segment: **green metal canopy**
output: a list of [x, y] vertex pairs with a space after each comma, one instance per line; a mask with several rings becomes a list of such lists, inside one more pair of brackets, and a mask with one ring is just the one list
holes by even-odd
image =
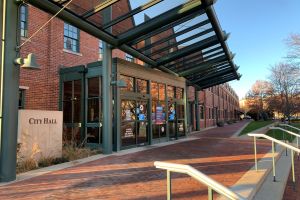
[[[140, 0], [133, 8], [128, 0], [27, 0], [27, 2], [42, 10], [52, 14], [59, 12], [58, 17], [65, 21], [121, 50], [145, 62], [151, 67], [179, 76], [185, 77], [190, 85], [195, 85], [198, 89], [202, 89], [236, 79], [238, 79], [242, 76], [237, 72], [237, 68], [233, 61], [233, 56], [226, 43], [228, 36], [221, 28], [213, 8], [214, 0], [147, 0]], [[111, 22], [104, 20], [104, 10], [111, 6], [112, 12]], [[127, 9], [123, 5], [129, 5]]]

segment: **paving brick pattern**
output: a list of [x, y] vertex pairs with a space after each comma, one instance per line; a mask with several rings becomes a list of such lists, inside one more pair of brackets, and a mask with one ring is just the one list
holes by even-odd
[[[253, 144], [252, 140], [242, 140], [233, 138], [229, 138], [234, 132], [243, 126], [245, 122], [241, 122], [220, 128], [216, 128], [208, 130], [201, 134], [195, 135], [196, 139], [140, 152], [119, 156], [114, 155], [91, 162], [53, 172], [30, 179], [0, 187], [0, 200], [21, 199], [32, 199], [36, 200], [43, 199], [48, 200], [67, 199], [82, 199], [86, 200], [91, 199], [131, 199], [135, 200], [142, 199], [166, 199], [166, 172], [162, 170], [156, 169], [153, 165], [153, 161], [165, 161], [177, 163], [189, 164], [218, 181], [226, 186], [230, 186], [240, 179], [243, 174], [253, 166]], [[186, 175], [178, 174], [172, 174], [172, 187], [173, 199], [207, 199], [207, 188]], [[270, 142], [258, 141], [258, 156], [261, 157], [270, 149]]]
[[283, 198], [283, 200], [300, 200], [300, 160], [297, 160], [297, 156], [295, 156], [295, 178], [296, 182], [295, 187], [292, 181], [292, 170], [290, 173], [286, 186]]

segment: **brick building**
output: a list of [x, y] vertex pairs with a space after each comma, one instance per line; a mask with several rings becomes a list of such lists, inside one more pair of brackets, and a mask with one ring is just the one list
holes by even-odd
[[[50, 15], [32, 6], [21, 6], [21, 27], [20, 31], [21, 37], [20, 44], [26, 42], [21, 48], [21, 56], [24, 57], [29, 53], [34, 53], [41, 70], [27, 70], [21, 68], [20, 79], [20, 101], [19, 105], [20, 109], [55, 110], [63, 110], [64, 106], [62, 102], [64, 98], [60, 96], [64, 93], [64, 84], [61, 80], [62, 74], [62, 69], [75, 66], [86, 65], [93, 62], [101, 60], [102, 54], [102, 44], [100, 40], [59, 19], [55, 18], [43, 29], [34, 37], [27, 41], [28, 36], [30, 36], [52, 17]], [[226, 121], [239, 118], [237, 113], [239, 108], [237, 95], [228, 84], [223, 84], [195, 92], [195, 87], [189, 86], [181, 89], [187, 90], [187, 94], [185, 111], [187, 111], [186, 118], [185, 132], [189, 131], [196, 130], [196, 112], [200, 112], [200, 129], [216, 126], [219, 121]], [[113, 52], [113, 57], [117, 57], [132, 62], [143, 65], [143, 62], [120, 50], [116, 49]], [[143, 46], [148, 42], [153, 43], [166, 36], [174, 33], [172, 28], [156, 36], [147, 41], [142, 41], [136, 45]], [[113, 29], [113, 31], [126, 30], [128, 26], [134, 26], [134, 22], [131, 17]], [[131, 9], [129, 4], [124, 4], [122, 0], [123, 4], [114, 4], [116, 10], [125, 13]], [[164, 54], [159, 52], [159, 48], [155, 47], [152, 51], [157, 51], [155, 57], [164, 56]], [[198, 95], [198, 103], [195, 102], [195, 95]], [[175, 42], [175, 38], [169, 42]], [[76, 87], [75, 82], [72, 87]], [[176, 46], [170, 51], [175, 50]], [[65, 117], [69, 114], [65, 113]], [[164, 46], [159, 47], [164, 49]], [[87, 128], [87, 131], [91, 129]]]

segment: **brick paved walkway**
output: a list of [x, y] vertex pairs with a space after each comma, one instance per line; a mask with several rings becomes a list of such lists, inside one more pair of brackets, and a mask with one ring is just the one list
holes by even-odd
[[297, 160], [297, 154], [295, 157], [295, 177], [296, 183], [295, 188], [294, 190], [294, 185], [292, 181], [292, 173], [291, 171], [286, 185], [285, 191], [283, 196], [283, 200], [300, 200], [300, 160]]
[[[131, 199], [135, 200], [140, 199], [166, 199], [166, 175], [165, 171], [155, 169], [153, 165], [153, 161], [165, 161], [177, 163], [189, 164], [225, 185], [230, 186], [234, 184], [253, 164], [253, 145], [252, 141], [229, 138], [233, 133], [243, 126], [245, 122], [241, 122], [220, 128], [210, 129], [201, 134], [193, 136], [196, 140], [188, 141], [135, 153], [119, 156], [114, 155], [91, 162], [53, 172], [23, 181], [0, 187], [0, 200], [13, 199], [32, 199], [36, 200], [43, 199], [49, 200], [64, 199]], [[172, 190], [174, 199], [207, 199], [207, 188], [186, 175], [173, 174]], [[258, 146], [259, 157], [262, 157], [270, 148], [270, 144], [265, 142], [259, 141]]]

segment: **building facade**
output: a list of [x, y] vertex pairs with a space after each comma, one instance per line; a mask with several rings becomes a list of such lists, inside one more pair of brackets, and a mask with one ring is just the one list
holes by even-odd
[[[20, 51], [21, 57], [26, 57], [28, 53], [35, 53], [40, 70], [27, 70], [21, 68], [20, 79], [20, 92], [19, 109], [50, 110], [64, 110], [64, 139], [69, 140], [73, 139], [94, 146], [101, 146], [101, 115], [101, 74], [102, 42], [96, 38], [59, 19], [54, 19], [34, 37], [28, 38], [37, 30], [50, 19], [50, 15], [29, 5], [20, 7], [20, 33], [21, 37], [19, 43], [23, 44]], [[152, 69], [148, 69], [143, 62], [115, 48], [112, 55], [117, 58], [114, 63], [115, 78], [126, 82], [128, 87], [120, 89], [114, 88], [114, 115], [113, 124], [114, 134], [113, 138], [115, 150], [135, 146], [164, 141], [186, 135], [190, 131], [216, 126], [218, 122], [226, 122], [233, 119], [238, 119], [239, 108], [237, 95], [227, 83], [199, 91], [195, 91], [195, 87], [187, 86], [184, 79]], [[128, 2], [116, 9], [125, 13], [131, 9]], [[134, 26], [134, 21], [128, 19], [122, 26]], [[149, 42], [155, 42], [157, 38], [151, 38]], [[197, 129], [197, 116], [199, 116], [199, 124]], [[174, 34], [170, 31], [162, 34]], [[160, 56], [159, 51], [156, 56]]]

